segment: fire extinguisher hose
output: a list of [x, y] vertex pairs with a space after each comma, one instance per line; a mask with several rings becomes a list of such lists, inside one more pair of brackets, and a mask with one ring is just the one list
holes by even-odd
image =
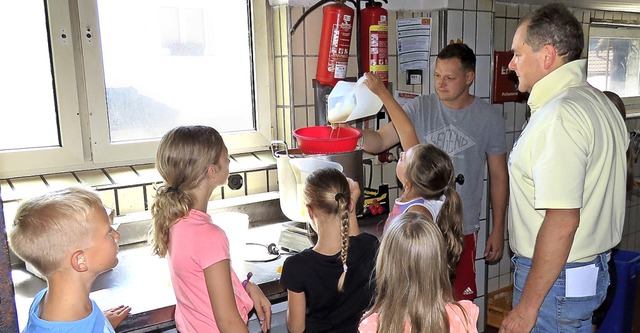
[[295, 22], [290, 30], [290, 35], [293, 35], [298, 26], [303, 22], [307, 15], [314, 11], [314, 10], [328, 2], [332, 2], [336, 0], [320, 0], [303, 13], [299, 19]]

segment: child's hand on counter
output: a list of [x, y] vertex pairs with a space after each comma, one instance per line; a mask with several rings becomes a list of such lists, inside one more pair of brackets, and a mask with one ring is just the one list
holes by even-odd
[[120, 305], [120, 306], [103, 311], [103, 313], [114, 329], [128, 316], [131, 310], [131, 306]]
[[254, 309], [256, 310], [256, 314], [260, 322], [262, 332], [267, 332], [271, 327], [271, 304], [260, 288], [254, 283], [249, 282], [246, 286], [246, 290], [248, 294], [252, 300], [254, 304]]

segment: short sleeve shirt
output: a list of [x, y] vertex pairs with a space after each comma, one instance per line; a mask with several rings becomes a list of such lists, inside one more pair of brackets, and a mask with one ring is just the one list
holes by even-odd
[[[219, 332], [213, 312], [204, 276], [204, 269], [223, 260], [230, 260], [229, 245], [225, 232], [211, 221], [211, 217], [206, 213], [192, 209], [187, 217], [183, 218], [171, 227], [167, 257], [171, 279], [177, 302], [175, 315], [176, 327], [181, 333], [194, 332]], [[230, 273], [236, 304], [238, 311], [246, 323], [248, 319], [248, 313], [253, 307], [253, 302], [242, 286], [232, 267]]]
[[294, 292], [303, 292], [306, 298], [307, 312], [305, 319], [305, 333], [318, 332], [357, 332], [358, 323], [365, 310], [370, 306], [375, 288], [375, 282], [372, 277], [375, 266], [375, 259], [379, 243], [378, 239], [371, 234], [363, 233], [357, 236], [350, 237], [347, 261], [348, 267], [344, 285], [344, 294], [337, 291], [338, 281], [343, 269], [339, 254], [328, 256], [317, 253], [311, 249], [307, 249], [287, 259], [284, 264], [280, 282], [283, 287]]

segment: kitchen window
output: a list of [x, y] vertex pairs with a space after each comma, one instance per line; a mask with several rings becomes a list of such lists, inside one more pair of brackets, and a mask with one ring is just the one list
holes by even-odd
[[613, 91], [623, 98], [628, 109], [640, 109], [640, 26], [636, 25], [607, 23], [596, 23], [591, 24], [589, 31], [588, 48], [588, 83], [599, 89]]
[[271, 112], [270, 71], [266, 1], [158, 0], [24, 0], [0, 3], [0, 26], [8, 35], [4, 42], [6, 52], [0, 54], [0, 99], [3, 111], [0, 115], [0, 179], [4, 178], [118, 165], [148, 163], [153, 161], [159, 138], [168, 130], [178, 125], [201, 124], [213, 126], [222, 133], [230, 152], [235, 153], [265, 149], [271, 139], [271, 124], [276, 116]]

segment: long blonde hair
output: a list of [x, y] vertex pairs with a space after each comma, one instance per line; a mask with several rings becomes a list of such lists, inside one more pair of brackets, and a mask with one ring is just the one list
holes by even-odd
[[310, 174], [306, 180], [304, 191], [304, 197], [305, 203], [311, 207], [314, 211], [323, 213], [328, 216], [338, 216], [340, 220], [341, 244], [340, 260], [343, 266], [343, 272], [339, 279], [337, 288], [339, 292], [344, 292], [344, 283], [347, 272], [347, 261], [349, 245], [349, 222], [350, 200], [351, 193], [348, 182], [344, 174], [338, 170], [331, 168], [325, 168], [317, 170]]
[[150, 239], [153, 254], [163, 257], [167, 254], [169, 240], [169, 229], [180, 219], [188, 215], [190, 210], [193, 206], [194, 200], [190, 192], [198, 186], [205, 177], [207, 168], [212, 164], [218, 164], [225, 147], [222, 137], [215, 129], [207, 126], [179, 126], [166, 133], [161, 140], [156, 155], [156, 168], [164, 180], [164, 184], [157, 188], [155, 200], [151, 207], [153, 222], [150, 232]]
[[405, 332], [405, 326], [408, 320], [412, 333], [435, 332], [449, 332], [449, 321], [445, 306], [453, 301], [451, 284], [447, 268], [447, 258], [444, 240], [440, 231], [429, 217], [417, 212], [407, 212], [397, 217], [383, 236], [376, 263], [376, 282], [377, 290], [374, 305], [364, 318], [373, 313], [379, 313], [377, 332], [388, 333]]
[[463, 222], [462, 203], [459, 195], [455, 189], [455, 175], [453, 164], [449, 156], [439, 148], [430, 144], [421, 144], [413, 147], [413, 156], [407, 165], [406, 176], [416, 194], [423, 198], [436, 199], [443, 195], [446, 197], [438, 216], [434, 218], [443, 235], [446, 244], [449, 273], [453, 276], [463, 248]]

